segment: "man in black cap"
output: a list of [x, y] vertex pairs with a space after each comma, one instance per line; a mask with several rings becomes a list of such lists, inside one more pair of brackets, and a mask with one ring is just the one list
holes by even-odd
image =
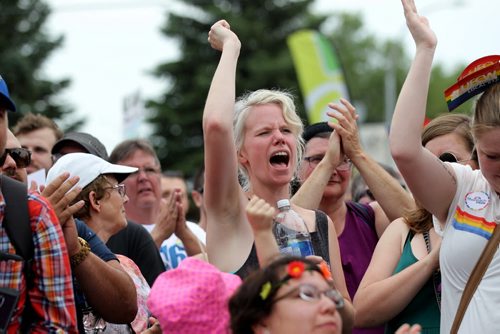
[[52, 149], [52, 154], [55, 161], [61, 156], [70, 153], [76, 153], [80, 152], [85, 153], [89, 153], [99, 157], [105, 160], [108, 160], [108, 154], [106, 149], [104, 145], [95, 137], [88, 133], [82, 132], [68, 132], [58, 141], [55, 144]]

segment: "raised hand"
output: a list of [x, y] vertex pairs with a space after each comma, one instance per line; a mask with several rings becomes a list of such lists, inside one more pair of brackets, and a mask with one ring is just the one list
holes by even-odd
[[246, 208], [246, 213], [250, 224], [254, 232], [265, 231], [271, 231], [273, 223], [273, 219], [276, 214], [275, 208], [269, 204], [264, 200], [254, 195], [249, 202]]
[[154, 223], [156, 225], [151, 232], [151, 234], [158, 248], [161, 246], [162, 242], [171, 236], [175, 232], [179, 212], [178, 205], [181, 201], [180, 191], [173, 191], [167, 200], [161, 199], [160, 211]]
[[177, 214], [177, 220], [175, 226], [175, 234], [179, 237], [188, 231], [189, 231], [189, 229], [186, 223], [185, 214], [184, 208], [182, 204], [181, 194], [181, 190], [175, 187], [174, 192], [178, 194], [178, 196], [175, 196], [176, 200]]
[[44, 197], [50, 202], [55, 211], [60, 222], [63, 227], [68, 220], [72, 220], [74, 214], [83, 207], [85, 203], [84, 200], [71, 204], [81, 191], [81, 187], [74, 187], [77, 183], [79, 179], [78, 176], [70, 177], [69, 173], [63, 173], [56, 178], [49, 184], [44, 187], [41, 194]]
[[81, 187], [74, 187], [79, 179], [77, 176], [70, 178], [70, 173], [63, 173], [56, 178], [50, 183], [44, 187], [41, 187], [42, 191], [41, 195], [47, 199], [52, 206], [61, 225], [65, 240], [69, 255], [71, 256], [77, 253], [80, 249], [80, 245], [78, 241], [78, 235], [76, 225], [72, 215], [79, 211], [84, 205], [86, 203], [82, 200], [75, 203], [71, 204], [81, 191]]
[[213, 24], [208, 34], [208, 40], [212, 48], [221, 51], [223, 50], [225, 43], [229, 42], [233, 42], [238, 47], [242, 46], [238, 38], [235, 33], [231, 31], [230, 26], [228, 22], [224, 20], [220, 20]]
[[429, 22], [426, 17], [419, 15], [415, 4], [414, 0], [402, 0], [402, 3], [406, 20], [406, 23], [415, 42], [417, 49], [420, 47], [435, 49], [437, 42], [437, 38], [435, 34], [431, 28]]
[[404, 324], [394, 333], [397, 334], [417, 334], [421, 333], [421, 326], [418, 324], [411, 326], [408, 324]]
[[357, 122], [356, 123], [358, 116], [354, 107], [350, 102], [342, 98], [340, 100], [341, 104], [335, 103], [331, 103], [327, 106], [333, 111], [328, 111], [327, 115], [337, 120], [337, 122], [329, 122], [329, 124], [341, 138], [342, 150], [351, 159], [363, 151], [360, 144]]

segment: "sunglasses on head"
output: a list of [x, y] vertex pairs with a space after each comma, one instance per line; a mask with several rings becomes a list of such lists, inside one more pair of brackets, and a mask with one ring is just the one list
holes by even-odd
[[9, 149], [5, 149], [3, 154], [0, 157], [0, 164], [2, 167], [6, 160], [8, 154], [9, 155], [10, 155], [13, 160], [15, 161], [17, 168], [24, 168], [28, 166], [31, 162], [31, 151], [25, 148], [13, 148]]
[[469, 161], [473, 159], [458, 160], [457, 156], [454, 154], [450, 152], [444, 152], [438, 157], [439, 159], [440, 160], [444, 162], [459, 163], [464, 163]]

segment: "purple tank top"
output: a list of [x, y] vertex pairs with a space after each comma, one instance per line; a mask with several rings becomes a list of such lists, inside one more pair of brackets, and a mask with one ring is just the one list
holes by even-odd
[[[341, 256], [343, 270], [348, 291], [352, 300], [371, 260], [372, 255], [378, 241], [378, 237], [375, 227], [375, 215], [372, 206], [346, 201], [347, 209], [344, 230], [338, 238]], [[384, 326], [363, 329], [359, 328], [355, 328], [352, 333], [361, 334], [367, 334], [384, 333]]]

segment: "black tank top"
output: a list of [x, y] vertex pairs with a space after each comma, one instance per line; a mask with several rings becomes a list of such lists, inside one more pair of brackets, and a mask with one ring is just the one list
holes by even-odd
[[[310, 233], [312, 243], [314, 252], [315, 255], [320, 256], [330, 265], [329, 253], [328, 240], [328, 221], [327, 217], [325, 213], [319, 210], [315, 210], [316, 215], [315, 216], [316, 231]], [[245, 262], [235, 273], [237, 275], [244, 280], [252, 271], [259, 269], [258, 257], [256, 252], [255, 243], [253, 243], [251, 250]]]

